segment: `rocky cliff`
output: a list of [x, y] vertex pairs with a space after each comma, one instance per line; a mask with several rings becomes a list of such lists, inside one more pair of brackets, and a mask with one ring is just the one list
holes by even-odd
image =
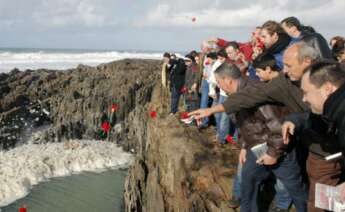
[[217, 151], [215, 144], [211, 140], [214, 135], [214, 130], [210, 129], [205, 132], [199, 132], [196, 127], [186, 126], [179, 122], [179, 116], [168, 116], [167, 106], [168, 102], [166, 92], [158, 86], [156, 86], [153, 93], [151, 101], [148, 107], [151, 111], [157, 111], [157, 118], [148, 118], [144, 125], [140, 127], [144, 129], [138, 136], [136, 161], [130, 169], [125, 184], [125, 196], [126, 211], [142, 211], [151, 212], [174, 211], [194, 211], [198, 212], [205, 211], [233, 211], [226, 205], [231, 196], [232, 178], [236, 170], [238, 149], [234, 146], [228, 145]]

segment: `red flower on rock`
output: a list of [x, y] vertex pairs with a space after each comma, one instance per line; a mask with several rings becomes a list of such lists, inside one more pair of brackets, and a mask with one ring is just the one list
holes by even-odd
[[112, 104], [111, 111], [114, 112], [118, 110], [119, 108], [120, 107], [116, 104]]
[[150, 111], [150, 113], [149, 114], [152, 119], [155, 119], [157, 116], [157, 112], [155, 111]]
[[109, 122], [108, 121], [104, 121], [102, 124], [102, 126], [101, 126], [105, 133], [106, 131], [108, 133], [109, 132], [111, 127]]
[[234, 141], [232, 136], [230, 135], [229, 134], [226, 138], [226, 140], [227, 142], [232, 144], [236, 144], [236, 142]]
[[21, 207], [20, 209], [19, 207], [19, 212], [27, 212], [27, 209], [25, 207]]

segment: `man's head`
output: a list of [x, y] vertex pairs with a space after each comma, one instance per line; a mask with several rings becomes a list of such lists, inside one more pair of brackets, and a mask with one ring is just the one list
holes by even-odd
[[228, 56], [224, 48], [222, 49], [221, 49], [217, 52], [217, 56], [218, 60], [222, 62], [222, 63], [225, 62], [228, 57]]
[[167, 62], [168, 64], [171, 58], [171, 55], [167, 52], [166, 51], [163, 55], [163, 62], [167, 64]]
[[319, 55], [317, 51], [312, 47], [303, 42], [299, 42], [292, 45], [285, 50], [283, 58], [284, 66], [284, 73], [286, 73], [289, 77], [291, 81], [299, 81], [301, 78], [304, 72], [305, 68], [307, 68], [313, 62], [319, 59]]
[[341, 68], [340, 64], [332, 61], [320, 61], [308, 67], [303, 75], [301, 87], [304, 93], [303, 97], [303, 101], [308, 103], [313, 113], [318, 114], [322, 114], [324, 109], [324, 104], [330, 95], [336, 91], [345, 81], [345, 70]]
[[187, 54], [184, 59], [186, 65], [189, 66], [191, 66], [194, 62], [195, 64], [195, 59], [194, 58], [191, 54]]
[[229, 59], [233, 60], [237, 60], [238, 55], [239, 51], [239, 47], [238, 43], [231, 41], [233, 42], [229, 42], [225, 49], [226, 52]]
[[242, 77], [241, 73], [237, 66], [232, 64], [227, 63], [223, 63], [222, 65], [217, 68], [215, 72], [214, 72], [217, 83], [220, 88], [226, 92], [231, 94], [237, 92], [238, 85], [239, 81]]
[[287, 17], [281, 21], [281, 25], [285, 32], [291, 37], [296, 38], [300, 36], [302, 29], [302, 25], [299, 20], [295, 17]]
[[217, 53], [215, 52], [211, 52], [206, 55], [206, 59], [205, 63], [208, 65], [210, 65], [214, 64], [214, 63], [217, 59]]
[[264, 54], [259, 55], [253, 62], [253, 64], [252, 64], [256, 71], [256, 75], [261, 79], [259, 80], [266, 82], [271, 80], [278, 75], [279, 71], [280, 71], [275, 59], [273, 55], [264, 53]]
[[269, 48], [278, 41], [279, 37], [279, 33], [280, 34], [284, 32], [279, 23], [278, 23], [274, 21], [267, 21], [262, 25], [261, 34], [262, 41], [264, 42], [266, 48]]

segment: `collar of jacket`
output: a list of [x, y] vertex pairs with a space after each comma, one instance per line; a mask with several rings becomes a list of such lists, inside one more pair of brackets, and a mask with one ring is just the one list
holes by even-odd
[[289, 35], [285, 33], [280, 33], [277, 42], [271, 46], [271, 47], [267, 49], [267, 52], [273, 55], [281, 52], [290, 44], [291, 39]]
[[324, 105], [324, 107], [323, 116], [328, 119], [335, 122], [340, 124], [345, 118], [345, 83], [337, 89], [334, 93], [329, 96]]

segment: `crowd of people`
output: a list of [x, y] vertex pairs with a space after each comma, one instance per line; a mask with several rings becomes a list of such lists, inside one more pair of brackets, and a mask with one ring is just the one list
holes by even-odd
[[341, 198], [345, 202], [345, 184], [343, 184], [343, 175], [345, 148], [345, 64], [345, 39], [340, 36], [333, 37], [329, 42], [312, 27], [303, 25], [296, 17], [288, 17], [279, 22], [268, 21], [254, 29], [249, 42], [244, 43], [217, 38], [204, 41], [201, 46], [201, 52], [193, 51], [182, 57], [165, 52], [162, 73], [162, 84], [171, 90], [171, 115], [178, 113], [179, 99], [183, 98], [185, 109], [194, 120], [200, 130], [206, 129], [212, 124], [211, 117], [214, 116], [216, 133], [214, 140], [219, 146], [226, 145], [229, 135], [240, 148], [238, 169], [233, 181], [233, 189], [232, 198], [229, 202], [229, 207], [235, 208], [240, 207], [242, 212], [254, 212], [259, 210], [257, 198], [266, 179], [274, 179], [275, 198], [269, 211], [288, 211], [292, 203], [298, 212], [317, 212], [326, 210], [316, 207], [316, 184], [324, 184], [337, 187], [342, 193]]

